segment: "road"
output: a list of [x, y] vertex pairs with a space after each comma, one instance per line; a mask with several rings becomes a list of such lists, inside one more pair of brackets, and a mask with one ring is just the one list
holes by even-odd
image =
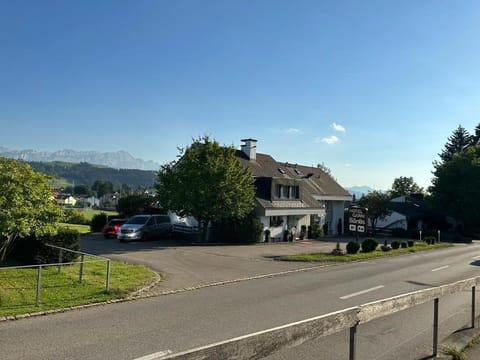
[[[403, 293], [443, 284], [478, 275], [480, 254], [480, 246], [475, 244], [396, 257], [315, 269], [286, 275], [241, 282], [117, 304], [16, 321], [0, 323], [0, 350], [2, 359], [139, 359], [150, 354], [172, 351], [176, 352], [300, 320]], [[431, 333], [432, 305], [426, 304], [413, 310], [409, 310], [360, 326], [358, 341], [358, 359], [412, 359], [428, 355]], [[329, 359], [346, 358], [347, 336], [342, 333], [269, 357], [273, 359]], [[469, 293], [441, 301], [441, 335], [445, 336], [469, 321], [468, 305]]]

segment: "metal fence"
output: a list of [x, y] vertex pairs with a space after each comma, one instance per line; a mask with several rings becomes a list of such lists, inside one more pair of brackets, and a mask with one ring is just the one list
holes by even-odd
[[[32, 295], [32, 289], [35, 303], [35, 306], [39, 306], [41, 300], [42, 280], [44, 276], [53, 276], [57, 275], [57, 286], [71, 286], [71, 283], [61, 283], [60, 275], [63, 268], [67, 267], [71, 268], [78, 267], [78, 272], [76, 272], [75, 280], [80, 284], [84, 281], [85, 268], [87, 264], [98, 263], [105, 263], [105, 279], [104, 286], [107, 293], [110, 289], [111, 260], [105, 257], [95, 255], [68, 249], [53, 245], [46, 244], [44, 245], [58, 250], [58, 262], [54, 263], [35, 265], [4, 267], [0, 267], [0, 275], [9, 271], [16, 271], [16, 277], [22, 278], [24, 285], [21, 289], [2, 284], [1, 292], [6, 293], [7, 291], [20, 292], [20, 298], [28, 300]], [[67, 262], [63, 262], [63, 258], [66, 252], [76, 254], [80, 256], [79, 261]], [[96, 273], [94, 276], [103, 276]], [[30, 269], [35, 271], [27, 271]]]
[[439, 299], [445, 296], [454, 294], [466, 290], [471, 290], [471, 327], [475, 328], [475, 288], [480, 281], [480, 277], [476, 277], [441, 286], [422, 290], [421, 290], [365, 304], [278, 327], [202, 347], [160, 358], [164, 360], [193, 360], [208, 359], [212, 360], [231, 359], [241, 360], [260, 359], [279, 351], [283, 348], [296, 346], [306, 341], [316, 339], [349, 329], [349, 360], [354, 360], [356, 356], [356, 334], [358, 326], [379, 318], [429, 302], [433, 301], [433, 350], [432, 357], [436, 357], [438, 352], [439, 304]]

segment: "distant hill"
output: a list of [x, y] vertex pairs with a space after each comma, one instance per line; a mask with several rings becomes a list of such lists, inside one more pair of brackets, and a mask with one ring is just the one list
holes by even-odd
[[109, 181], [118, 186], [125, 184], [133, 188], [149, 188], [153, 186], [155, 181], [156, 175], [155, 171], [148, 170], [128, 169], [116, 169], [104, 166], [88, 164], [83, 162], [78, 164], [65, 162], [60, 162], [28, 162], [34, 170], [51, 176], [59, 180], [64, 180], [71, 184], [73, 183], [77, 185], [84, 184], [92, 186], [96, 180]]
[[345, 188], [350, 194], [355, 195], [356, 199], [358, 199], [369, 192], [376, 190], [368, 186], [353, 186], [351, 187], [347, 187]]
[[4, 147], [0, 147], [0, 156], [8, 158], [30, 162], [47, 162], [60, 161], [74, 163], [86, 163], [102, 165], [117, 169], [159, 170], [160, 165], [152, 161], [146, 161], [141, 159], [135, 158], [129, 153], [124, 151], [110, 152], [105, 153], [93, 151], [85, 151], [63, 150], [52, 152], [29, 150], [12, 150]]

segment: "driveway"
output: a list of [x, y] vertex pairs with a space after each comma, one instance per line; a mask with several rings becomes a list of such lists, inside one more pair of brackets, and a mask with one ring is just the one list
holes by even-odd
[[325, 241], [312, 241], [288, 243], [275, 243], [248, 245], [196, 245], [180, 240], [157, 240], [146, 242], [139, 242], [121, 243], [115, 239], [105, 239], [100, 235], [94, 234], [82, 235], [81, 250], [87, 252], [130, 263], [141, 264], [165, 275], [165, 279], [154, 289], [154, 293], [165, 293], [190, 288], [202, 287], [214, 284], [238, 281], [244, 279], [291, 271], [318, 267], [318, 264], [297, 262], [281, 262], [273, 260], [274, 256], [293, 254], [327, 251], [332, 250], [335, 246], [335, 242]]

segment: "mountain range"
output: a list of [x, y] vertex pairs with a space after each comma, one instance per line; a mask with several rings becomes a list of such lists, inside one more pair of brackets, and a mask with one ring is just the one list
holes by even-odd
[[375, 189], [372, 188], [368, 186], [353, 186], [351, 187], [345, 187], [345, 188], [350, 194], [355, 195], [355, 198], [358, 199], [362, 197], [363, 195], [375, 190]]
[[160, 166], [157, 162], [147, 161], [134, 157], [129, 153], [125, 151], [109, 152], [85, 151], [77, 151], [67, 149], [53, 152], [30, 150], [32, 149], [22, 150], [14, 150], [3, 147], [0, 147], [0, 156], [30, 162], [47, 162], [60, 161], [76, 163], [86, 162], [92, 164], [101, 165], [117, 169], [159, 170]]

